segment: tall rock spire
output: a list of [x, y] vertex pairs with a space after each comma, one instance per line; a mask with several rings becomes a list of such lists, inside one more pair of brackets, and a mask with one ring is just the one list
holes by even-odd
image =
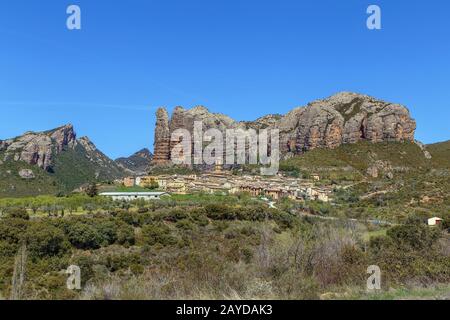
[[160, 165], [164, 165], [170, 163], [170, 141], [169, 118], [168, 111], [164, 108], [159, 108], [156, 113], [156, 125], [155, 129], [154, 150], [154, 156], [151, 164]]

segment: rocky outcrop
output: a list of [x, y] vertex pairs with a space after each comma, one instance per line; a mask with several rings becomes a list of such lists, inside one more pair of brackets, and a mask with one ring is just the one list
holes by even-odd
[[7, 146], [6, 141], [4, 141], [0, 140], [0, 152], [6, 150]]
[[156, 113], [156, 123], [155, 132], [154, 149], [153, 164], [160, 165], [166, 164], [170, 162], [170, 135], [169, 120], [169, 116], [167, 112], [164, 108], [159, 108]]
[[23, 161], [32, 165], [36, 165], [45, 170], [49, 170], [51, 167], [55, 156], [60, 153], [66, 148], [73, 148], [76, 143], [76, 135], [73, 129], [73, 126], [69, 124], [53, 130], [39, 133], [31, 132], [27, 132], [22, 136], [9, 140], [3, 141], [0, 148], [5, 152], [4, 160], [11, 159], [15, 161]]
[[[42, 132], [27, 132], [21, 136], [11, 139], [2, 142], [3, 156], [2, 161], [22, 161], [28, 164], [37, 166], [49, 172], [54, 172], [55, 161], [62, 155], [66, 153], [71, 155], [65, 157], [65, 161], [76, 163], [81, 167], [84, 166], [91, 168], [95, 173], [92, 177], [98, 176], [104, 178], [110, 178], [120, 177], [125, 170], [100, 151], [97, 148], [87, 137], [77, 139], [73, 126], [69, 124], [56, 129]], [[60, 170], [62, 165], [64, 170], [70, 171], [72, 164], [60, 164]]]
[[35, 177], [34, 172], [32, 170], [28, 169], [21, 169], [18, 173], [21, 178], [27, 180], [34, 179]]
[[417, 140], [415, 140], [415, 144], [420, 148], [424, 155], [426, 159], [430, 160], [432, 159], [432, 155], [431, 154], [427, 149], [425, 145], [421, 142]]
[[388, 161], [378, 160], [376, 160], [368, 167], [366, 173], [369, 177], [374, 178], [378, 178], [382, 172], [383, 174], [384, 172], [384, 176], [389, 179], [393, 179], [394, 175], [393, 174], [393, 169], [391, 165]]
[[414, 135], [416, 124], [410, 116], [407, 108], [401, 105], [384, 102], [368, 96], [344, 92], [323, 100], [313, 102], [304, 107], [295, 109], [282, 118], [275, 126], [280, 129], [280, 145], [284, 154], [291, 152], [296, 154], [320, 147], [334, 148], [347, 143], [355, 143], [361, 141], [379, 142], [384, 141], [414, 141]]
[[129, 157], [124, 157], [116, 159], [115, 162], [120, 166], [136, 175], [146, 174], [148, 172], [153, 156], [150, 151], [146, 148], [145, 148], [135, 153]]
[[[35, 195], [56, 190], [60, 188], [65, 192], [70, 192], [81, 185], [95, 181], [113, 181], [131, 173], [105, 155], [86, 137], [76, 139], [75, 131], [70, 124], [56, 129], [43, 132], [27, 132], [21, 136], [2, 141], [2, 150], [0, 154], [0, 167], [12, 168], [12, 170], [0, 170], [0, 178], [4, 181], [10, 181], [11, 188], [0, 190], [0, 194], [14, 195], [16, 189], [24, 191], [28, 195]], [[44, 188], [35, 188], [31, 185], [38, 186], [42, 183]]]
[[181, 107], [176, 107], [170, 120], [167, 111], [162, 108], [158, 109], [155, 134], [155, 155], [152, 164], [170, 163], [172, 157], [170, 150], [177, 141], [170, 141], [171, 133], [178, 129], [186, 129], [193, 134], [193, 121], [202, 121], [204, 131], [210, 128], [215, 128], [221, 130], [240, 128], [247, 129], [280, 129], [280, 149], [282, 156], [287, 157], [317, 148], [335, 148], [343, 144], [354, 143], [361, 141], [379, 142], [386, 141], [414, 141], [416, 123], [410, 116], [408, 109], [402, 105], [385, 102], [368, 96], [354, 93], [343, 92], [326, 99], [314, 101], [306, 106], [297, 108], [283, 116], [279, 115], [269, 115], [254, 121], [238, 122], [222, 114], [210, 113], [205, 107], [201, 106], [187, 110]]

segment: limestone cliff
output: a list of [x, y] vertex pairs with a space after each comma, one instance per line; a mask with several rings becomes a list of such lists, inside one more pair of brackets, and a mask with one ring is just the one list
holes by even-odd
[[0, 151], [5, 151], [4, 160], [12, 159], [15, 161], [23, 161], [32, 165], [36, 165], [42, 169], [47, 170], [51, 168], [55, 156], [62, 152], [66, 148], [73, 148], [76, 143], [76, 135], [73, 129], [73, 126], [69, 124], [56, 129], [44, 132], [27, 132], [23, 135], [12, 139], [6, 140], [0, 143]]
[[[36, 169], [41, 168], [45, 174], [51, 174], [53, 178], [59, 178], [58, 182], [69, 188], [95, 179], [104, 180], [112, 180], [130, 173], [109, 158], [104, 154], [86, 137], [76, 139], [76, 134], [72, 125], [69, 124], [52, 130], [41, 132], [27, 132], [20, 136], [2, 141], [0, 141], [0, 168], [16, 163], [24, 167], [23, 170], [18, 172], [19, 176], [32, 176], [23, 171], [28, 168], [24, 164], [31, 165], [36, 172], [42, 172]], [[11, 167], [18, 167], [17, 164]]]
[[280, 144], [281, 152], [284, 157], [303, 153], [314, 148], [334, 148], [347, 143], [354, 143], [365, 140], [373, 142], [392, 141], [414, 141], [416, 123], [411, 117], [407, 108], [401, 105], [382, 101], [368, 96], [354, 93], [342, 92], [326, 99], [314, 101], [306, 106], [297, 108], [284, 115], [269, 115], [254, 121], [238, 122], [222, 114], [211, 113], [204, 107], [200, 106], [187, 110], [181, 107], [176, 107], [170, 120], [167, 111], [163, 108], [158, 109], [155, 134], [155, 147], [153, 164], [169, 164], [171, 159], [170, 149], [177, 141], [170, 141], [171, 133], [180, 128], [189, 130], [192, 134], [194, 121], [203, 121], [203, 131], [213, 127], [222, 131], [234, 128], [253, 129], [257, 130], [275, 128], [280, 130]]

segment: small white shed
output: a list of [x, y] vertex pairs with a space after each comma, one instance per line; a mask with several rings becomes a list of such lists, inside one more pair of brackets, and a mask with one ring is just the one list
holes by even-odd
[[441, 224], [443, 221], [444, 220], [438, 217], [434, 217], [429, 219], [428, 220], [428, 225], [431, 226], [435, 226]]

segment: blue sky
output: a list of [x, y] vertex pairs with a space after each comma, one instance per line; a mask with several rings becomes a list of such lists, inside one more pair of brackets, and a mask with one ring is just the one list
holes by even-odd
[[[238, 120], [251, 120], [269, 113], [285, 113], [312, 100], [329, 96], [340, 91], [353, 91], [368, 94], [382, 99], [407, 105], [418, 123], [417, 138], [427, 143], [450, 139], [449, 129], [450, 109], [450, 2], [446, 0], [383, 1], [379, 0], [284, 0], [273, 1], [251, 0], [119, 0], [112, 1], [100, 0], [48, 0], [44, 1], [2, 0], [0, 4], [0, 139], [12, 137], [29, 130], [39, 131], [70, 123], [74, 125], [79, 136], [88, 135], [100, 149], [113, 158], [130, 154], [144, 147], [153, 148], [154, 112], [158, 106], [167, 106], [170, 112], [177, 105], [188, 107], [205, 104], [211, 111], [224, 113]], [[66, 27], [66, 8], [71, 4], [80, 5], [82, 12], [82, 31], [69, 31]], [[372, 3], [382, 8], [382, 30], [371, 31], [366, 28], [366, 9]]]

